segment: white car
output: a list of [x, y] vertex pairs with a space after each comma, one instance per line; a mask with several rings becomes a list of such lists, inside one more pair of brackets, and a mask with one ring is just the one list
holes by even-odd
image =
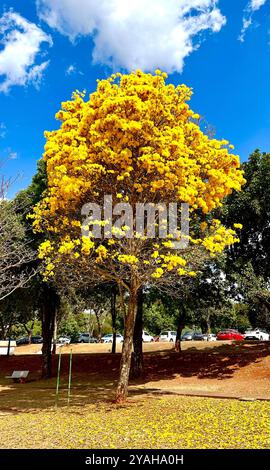
[[176, 331], [172, 331], [166, 330], [168, 331], [162, 331], [160, 334], [159, 341], [162, 342], [174, 342], [176, 341], [176, 337], [177, 335]]
[[207, 337], [207, 341], [214, 342], [212, 341], [217, 341], [217, 338], [215, 334], [208, 334]]
[[[101, 338], [103, 343], [112, 343], [113, 341], [113, 334], [108, 334], [106, 335]], [[118, 333], [116, 335], [116, 342], [117, 344], [122, 343], [124, 339], [122, 335]]]
[[71, 338], [70, 338], [66, 336], [62, 336], [58, 338], [57, 343], [63, 345], [69, 345], [71, 341]]
[[269, 334], [263, 330], [259, 329], [260, 328], [256, 328], [254, 329], [249, 329], [245, 332], [244, 337], [244, 339], [249, 340], [255, 340], [268, 341], [269, 339]]
[[142, 341], [145, 342], [153, 342], [154, 340], [153, 336], [151, 336], [148, 332], [144, 331], [143, 332], [142, 337]]

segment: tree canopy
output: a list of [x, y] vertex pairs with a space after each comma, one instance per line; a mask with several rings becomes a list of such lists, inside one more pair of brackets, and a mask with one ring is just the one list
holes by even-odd
[[250, 261], [256, 274], [263, 276], [266, 280], [270, 278], [270, 226], [269, 222], [270, 218], [270, 153], [261, 152], [256, 149], [250, 156], [247, 162], [242, 164], [246, 182], [243, 186], [241, 192], [235, 192], [228, 197], [226, 203], [223, 207], [223, 219], [226, 224], [229, 224], [236, 220], [240, 222], [243, 226], [240, 238], [239, 243], [230, 248], [228, 260], [231, 266], [234, 271], [239, 265], [239, 269]]
[[[97, 240], [87, 224], [89, 236], [81, 236], [81, 213], [83, 205], [90, 202], [102, 206], [105, 195], [110, 195], [112, 208], [118, 203], [128, 203], [133, 215], [137, 203], [164, 204], [175, 202], [190, 204], [192, 229], [189, 240], [193, 247], [193, 252], [200, 249], [213, 253], [221, 252], [224, 247], [238, 240], [234, 229], [227, 229], [216, 219], [208, 223], [207, 214], [220, 205], [224, 197], [234, 189], [239, 190], [244, 180], [239, 165], [239, 158], [230, 152], [229, 143], [224, 140], [211, 139], [199, 128], [198, 117], [187, 104], [192, 91], [184, 85], [175, 86], [165, 83], [166, 74], [157, 71], [155, 76], [138, 71], [127, 75], [117, 74], [98, 83], [97, 89], [86, 103], [80, 93], [75, 92], [72, 100], [62, 104], [62, 108], [56, 116], [62, 123], [59, 130], [44, 133], [47, 139], [44, 156], [47, 165], [48, 179], [48, 193], [35, 208], [34, 228], [46, 232], [47, 239], [40, 247], [40, 256], [46, 259], [46, 276], [53, 276], [57, 266], [71, 260], [82, 265], [82, 270], [90, 261], [100, 278], [124, 283], [128, 289], [131, 278], [135, 279], [137, 287], [147, 282], [159, 279], [173, 271], [179, 275], [194, 275], [190, 250], [182, 251], [180, 255], [171, 239], [171, 233], [166, 239], [155, 244], [143, 233], [134, 232], [135, 227], [125, 226], [122, 218], [112, 227], [108, 227], [113, 221], [92, 221], [92, 225], [104, 225]], [[122, 215], [123, 208], [120, 204], [119, 211], [118, 215]]]

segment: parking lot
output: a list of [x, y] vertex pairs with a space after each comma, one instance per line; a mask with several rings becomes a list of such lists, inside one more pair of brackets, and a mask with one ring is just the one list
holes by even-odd
[[[226, 350], [229, 345], [233, 345], [234, 349], [241, 346], [242, 342], [224, 341], [209, 342], [207, 341], [185, 341], [181, 343], [181, 349], [184, 351], [202, 351], [215, 350], [222, 351], [222, 345]], [[70, 353], [71, 348], [73, 353], [77, 354], [106, 353], [111, 352], [111, 343], [83, 343], [81, 344], [73, 344], [61, 346], [62, 353]], [[143, 343], [143, 348], [144, 352], [168, 351], [174, 349], [174, 344], [169, 342], [153, 342], [149, 343]], [[20, 346], [16, 348], [15, 355], [36, 354], [42, 353], [41, 352], [42, 345], [38, 344], [32, 345]], [[117, 343], [116, 351], [121, 352], [122, 345]], [[253, 344], [254, 342], [245, 342], [245, 344]]]

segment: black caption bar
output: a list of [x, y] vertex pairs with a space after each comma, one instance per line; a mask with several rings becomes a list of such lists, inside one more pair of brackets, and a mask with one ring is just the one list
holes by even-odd
[[100, 450], [0, 450], [0, 469], [4, 464], [8, 465], [12, 464], [21, 466], [26, 465], [30, 468], [37, 468], [37, 465], [55, 464], [64, 465], [74, 465], [87, 468], [95, 466], [103, 466], [116, 469], [136, 465], [166, 465], [179, 467], [184, 466], [188, 466], [196, 464], [202, 466], [203, 464], [212, 466], [220, 464], [233, 464], [238, 463], [243, 465], [244, 463], [258, 465], [258, 460], [260, 464], [269, 463], [270, 455], [270, 450], [167, 450]]

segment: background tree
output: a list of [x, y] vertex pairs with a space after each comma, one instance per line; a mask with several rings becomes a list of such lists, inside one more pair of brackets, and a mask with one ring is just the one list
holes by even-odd
[[231, 284], [237, 286], [238, 296], [243, 297], [250, 310], [250, 321], [254, 327], [258, 318], [259, 326], [269, 327], [269, 293], [270, 271], [270, 160], [270, 153], [262, 152], [255, 150], [250, 156], [247, 162], [242, 163], [242, 168], [245, 174], [246, 181], [240, 193], [234, 193], [230, 195], [222, 209], [222, 218], [224, 222], [230, 224], [233, 219], [239, 221], [243, 226], [240, 236], [240, 242], [229, 249], [227, 253], [227, 262], [226, 269], [227, 275], [231, 275]]
[[4, 340], [12, 336], [12, 330], [14, 326], [17, 322], [18, 321], [17, 314], [16, 310], [12, 308], [12, 301], [9, 296], [4, 299], [4, 300], [0, 302], [0, 338]]
[[255, 273], [251, 263], [250, 262], [245, 265], [240, 273], [233, 273], [231, 277], [234, 283], [234, 289], [239, 300], [243, 306], [244, 311], [247, 315], [250, 323], [252, 327], [259, 327], [270, 331], [270, 294], [269, 283], [265, 280], [263, 276], [260, 276]]
[[[55, 352], [56, 346], [55, 339], [53, 342], [53, 337], [56, 336], [57, 317], [57, 313], [60, 303], [60, 298], [56, 286], [51, 280], [47, 284], [43, 277], [39, 276], [40, 264], [40, 260], [36, 257], [34, 261], [35, 277], [35, 296], [39, 301], [39, 315], [42, 325], [42, 332], [43, 342], [42, 349], [43, 359], [42, 376], [45, 378], [50, 378], [52, 371], [52, 352]], [[27, 235], [27, 242], [34, 252], [44, 238], [41, 234], [34, 233], [32, 227], [32, 223], [28, 216], [32, 212], [34, 205], [40, 201], [47, 187], [47, 170], [45, 162], [42, 160], [37, 163], [37, 171], [33, 178], [31, 183], [26, 189], [19, 192], [15, 198], [16, 213], [21, 220], [25, 231]], [[53, 307], [53, 300], [55, 303]]]
[[111, 304], [111, 286], [105, 284], [96, 288], [86, 292], [83, 292], [83, 297], [85, 302], [86, 308], [90, 310], [90, 313], [94, 315], [96, 320], [97, 330], [97, 336], [99, 343], [101, 340], [103, 330], [103, 326], [108, 316], [111, 312], [112, 305]]
[[230, 311], [233, 298], [233, 292], [230, 283], [223, 270], [224, 258], [218, 261], [207, 264], [195, 281], [193, 301], [193, 307], [195, 315], [195, 322], [199, 324], [203, 333], [211, 333], [211, 328], [217, 323], [217, 317], [226, 310]]
[[35, 275], [34, 262], [37, 253], [31, 247], [28, 235], [22, 221], [21, 216], [17, 213], [18, 207], [14, 201], [0, 200], [0, 301], [9, 295], [13, 293], [16, 289], [24, 287], [31, 278]]
[[222, 209], [222, 218], [224, 222], [230, 224], [232, 220], [238, 220], [243, 226], [239, 243], [231, 247], [228, 253], [228, 263], [232, 265], [233, 270], [241, 270], [243, 266], [250, 262], [256, 275], [263, 276], [266, 281], [270, 276], [270, 226], [269, 222], [270, 218], [270, 153], [262, 153], [256, 149], [250, 156], [247, 162], [242, 163], [242, 170], [244, 171], [246, 182], [243, 186], [241, 192], [232, 194], [227, 198], [226, 203]]
[[178, 312], [177, 306], [173, 300], [170, 302], [169, 296], [161, 295], [161, 293], [155, 289], [151, 289], [151, 291], [145, 294], [143, 322], [145, 330], [154, 336], [158, 336], [162, 330], [175, 330], [177, 326]]
[[27, 287], [19, 288], [0, 302], [0, 316], [2, 323], [4, 318], [6, 321], [6, 325], [8, 325], [8, 329], [3, 336], [6, 336], [12, 332], [14, 332], [14, 326], [19, 324], [27, 335], [28, 335], [30, 345], [35, 323], [38, 317], [38, 304], [39, 300], [36, 295], [35, 282], [33, 278], [27, 285]]

